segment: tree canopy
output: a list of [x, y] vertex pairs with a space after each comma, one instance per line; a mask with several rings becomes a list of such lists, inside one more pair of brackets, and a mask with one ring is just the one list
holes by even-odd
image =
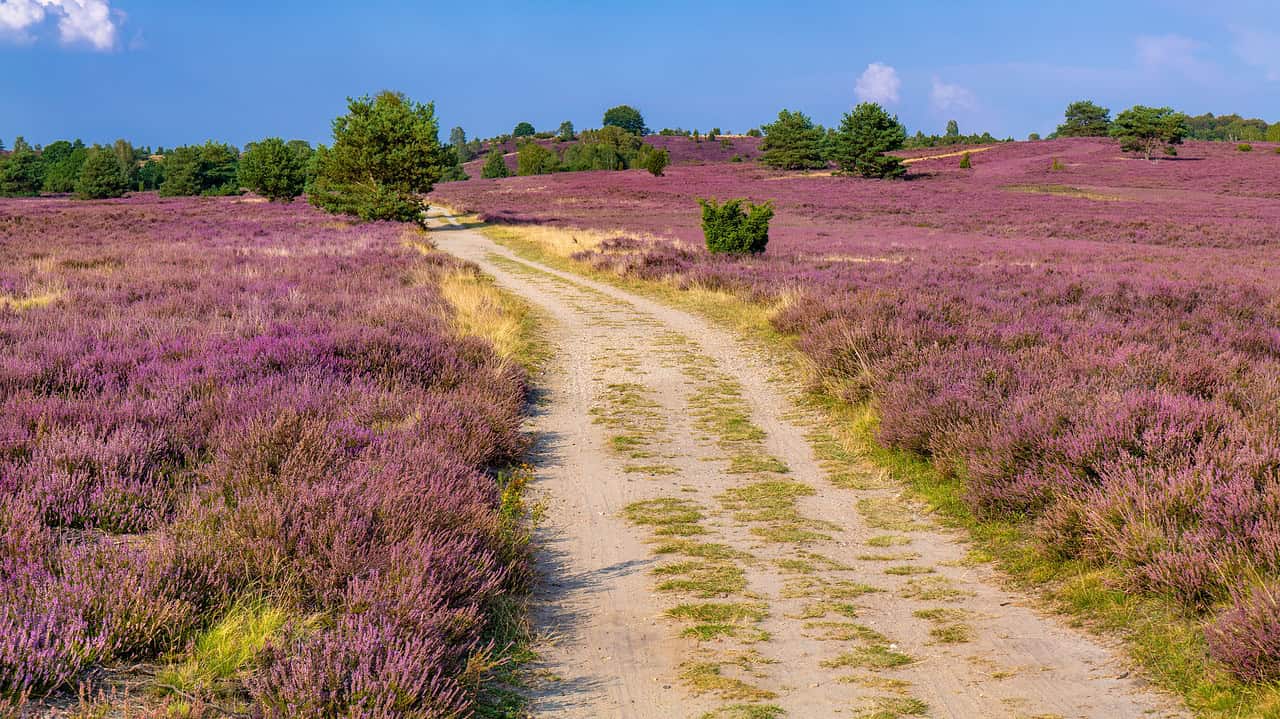
[[536, 134], [536, 129], [530, 122], [519, 122], [512, 131], [512, 136], [518, 138], [532, 136]]
[[511, 175], [510, 170], [506, 163], [504, 155], [501, 149], [494, 147], [489, 153], [482, 168], [481, 178], [486, 179], [491, 179], [507, 177]]
[[241, 185], [270, 200], [289, 202], [303, 193], [307, 179], [306, 174], [307, 166], [310, 161], [311, 149], [307, 143], [292, 146], [279, 137], [271, 137], [248, 145], [239, 163], [239, 177]]
[[823, 149], [825, 132], [820, 126], [816, 126], [809, 117], [798, 111], [793, 112], [783, 108], [775, 122], [761, 126], [765, 136], [760, 146], [762, 153], [761, 161], [765, 164], [776, 168], [792, 170], [818, 168], [826, 166]]
[[433, 103], [416, 103], [400, 93], [385, 91], [375, 96], [348, 99], [348, 113], [333, 120], [333, 146], [318, 148], [315, 160], [316, 174], [309, 197], [312, 203], [330, 212], [354, 215], [366, 220], [422, 221], [422, 196], [429, 192], [451, 162], [438, 140], [439, 129]]
[[609, 109], [604, 114], [602, 124], [606, 127], [610, 126], [619, 127], [635, 135], [644, 135], [648, 133], [648, 129], [645, 125], [645, 121], [641, 113], [635, 108], [628, 105], [620, 105]]
[[906, 130], [896, 117], [890, 115], [877, 103], [862, 103], [843, 116], [839, 130], [832, 137], [832, 156], [839, 166], [842, 173], [849, 174], [856, 172], [864, 177], [888, 178], [900, 176], [905, 173], [905, 167], [899, 158], [884, 154], [902, 148], [906, 139]]
[[1143, 153], [1147, 159], [1151, 159], [1157, 150], [1162, 149], [1166, 155], [1176, 155], [1176, 145], [1182, 143], [1187, 134], [1187, 116], [1166, 107], [1159, 108], [1137, 105], [1119, 114], [1111, 127], [1110, 134], [1121, 141], [1123, 151]]
[[88, 151], [75, 187], [76, 196], [81, 199], [100, 199], [122, 197], [129, 188], [131, 183], [122, 170], [115, 148], [107, 148], [96, 146]]
[[1111, 122], [1109, 109], [1098, 105], [1087, 99], [1070, 103], [1066, 109], [1064, 123], [1057, 128], [1055, 135], [1059, 137], [1105, 137], [1109, 134]]

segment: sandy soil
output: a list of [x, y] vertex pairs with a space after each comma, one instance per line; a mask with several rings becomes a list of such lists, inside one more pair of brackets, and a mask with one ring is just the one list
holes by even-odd
[[442, 249], [477, 263], [503, 287], [536, 304], [550, 320], [545, 331], [556, 349], [531, 426], [538, 435], [536, 493], [546, 512], [537, 537], [540, 584], [535, 595], [539, 661], [530, 690], [536, 717], [873, 717], [920, 716], [964, 718], [1185, 716], [1177, 703], [1147, 687], [1116, 652], [1043, 613], [1031, 601], [1003, 589], [988, 566], [969, 561], [961, 536], [937, 528], [885, 478], [830, 442], [819, 423], [793, 402], [795, 389], [767, 356], [702, 319], [622, 290], [528, 261], [438, 212], [432, 239]]

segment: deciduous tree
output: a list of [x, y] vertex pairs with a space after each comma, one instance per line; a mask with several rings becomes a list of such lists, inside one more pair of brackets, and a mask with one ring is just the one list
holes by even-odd
[[643, 116], [637, 109], [628, 105], [620, 105], [609, 109], [604, 113], [602, 125], [607, 126], [616, 126], [636, 135], [644, 135], [648, 133]]

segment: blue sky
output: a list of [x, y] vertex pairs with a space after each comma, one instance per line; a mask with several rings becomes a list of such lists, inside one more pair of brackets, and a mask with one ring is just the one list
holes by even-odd
[[1116, 111], [1135, 103], [1169, 105], [1193, 114], [1234, 112], [1280, 122], [1280, 18], [1270, 0], [1237, 0], [1228, 14], [1212, 3], [1138, 0], [883, 2], [699, 0], [692, 2], [507, 2], [472, 0], [447, 2], [288, 0], [185, 2], [178, 0], [0, 0], [0, 135], [9, 145], [18, 133], [39, 144], [70, 136], [103, 143], [122, 136], [141, 144], [171, 145], [215, 139], [241, 144], [270, 134], [323, 142], [346, 97], [395, 88], [421, 101], [435, 100], [443, 129], [460, 124], [474, 137], [505, 132], [522, 119], [549, 130], [568, 118], [580, 128], [598, 125], [603, 109], [625, 101], [642, 109], [650, 125], [741, 131], [771, 119], [782, 106], [801, 110], [830, 125], [860, 99], [877, 99], [899, 115], [911, 130], [940, 131], [951, 117], [965, 130], [1017, 136], [1052, 130], [1068, 101], [1090, 97]]

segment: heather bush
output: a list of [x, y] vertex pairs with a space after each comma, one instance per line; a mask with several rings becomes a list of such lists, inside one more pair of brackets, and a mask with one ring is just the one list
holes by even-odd
[[[42, 697], [93, 679], [99, 665], [172, 659], [172, 678], [197, 699], [248, 697], [247, 712], [280, 716], [432, 716], [470, 712], [477, 683], [462, 674], [481, 645], [491, 609], [527, 580], [522, 533], [514, 531], [491, 469], [522, 453], [523, 375], [480, 340], [456, 340], [435, 282], [459, 267], [453, 259], [405, 248], [406, 225], [336, 223], [306, 206], [138, 198], [93, 206], [43, 199], [0, 207], [0, 216], [31, 218], [13, 225], [0, 292], [26, 295], [58, 274], [69, 288], [63, 301], [0, 312], [6, 351], [0, 361], [0, 705]], [[243, 607], [266, 601], [274, 613], [247, 644], [218, 640]]]
[[1206, 634], [1212, 655], [1243, 678], [1259, 682], [1273, 682], [1280, 679], [1280, 585], [1272, 581], [1248, 590], [1241, 590], [1229, 608], [1207, 627]]
[[759, 254], [765, 251], [768, 241], [768, 226], [773, 214], [772, 203], [758, 204], [748, 204], [744, 211], [742, 199], [730, 199], [719, 205], [716, 200], [699, 199], [702, 210], [702, 226], [707, 248], [711, 253], [744, 254]]

